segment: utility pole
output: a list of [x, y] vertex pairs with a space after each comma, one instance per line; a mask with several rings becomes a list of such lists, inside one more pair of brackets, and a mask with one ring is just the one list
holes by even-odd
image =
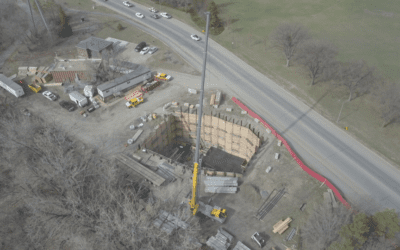
[[202, 118], [203, 103], [204, 95], [204, 87], [206, 71], [207, 54], [208, 42], [209, 28], [210, 16], [210, 12], [206, 12], [207, 19], [206, 26], [206, 30], [205, 47], [203, 65], [201, 83], [201, 87], [199, 103], [200, 107], [199, 107], [197, 127], [196, 148], [195, 153], [194, 166], [193, 177], [192, 198], [189, 203], [194, 216], [197, 212], [199, 205], [197, 202], [197, 190], [199, 173], [201, 172], [201, 162], [199, 162], [199, 155], [201, 130]]
[[47, 30], [49, 34], [51, 40], [53, 43], [53, 38], [47, 24], [43, 14], [42, 8], [41, 7], [37, 0], [35, 0], [35, 2], [38, 8], [40, 14]]
[[26, 0], [28, 1], [28, 3], [31, 15], [32, 21], [34, 27], [35, 37], [37, 33], [37, 31], [34, 20], [33, 16], [32, 9], [31, 5], [30, 0]]

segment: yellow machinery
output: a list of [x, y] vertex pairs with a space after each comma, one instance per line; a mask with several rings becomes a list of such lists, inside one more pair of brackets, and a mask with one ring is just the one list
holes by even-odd
[[136, 106], [144, 101], [143, 98], [144, 97], [139, 96], [141, 97], [139, 97], [132, 99], [126, 103], [126, 106], [129, 108], [136, 107]]
[[171, 78], [171, 76], [164, 73], [158, 73], [155, 77], [154, 75], [154, 80], [158, 81], [156, 80], [169, 81]]
[[[199, 208], [199, 202], [196, 201], [197, 197], [198, 171], [199, 172], [198, 165], [200, 145], [200, 140], [201, 126], [202, 116], [198, 116], [197, 131], [196, 147], [194, 165], [193, 176], [192, 197], [189, 201], [190, 209], [195, 216]], [[204, 205], [206, 210], [203, 210], [203, 203], [200, 211], [203, 213], [211, 213], [204, 215], [211, 217], [216, 217], [218, 221], [223, 222], [227, 216], [226, 210], [216, 206], [215, 205], [213, 209], [210, 205]], [[201, 88], [200, 103], [199, 113], [202, 114], [203, 103], [204, 93], [204, 86], [206, 65], [207, 47], [207, 42], [206, 42], [204, 63], [203, 68]], [[167, 80], [167, 81], [171, 79], [171, 77], [163, 73], [160, 73], [155, 76], [155, 80]], [[210, 13], [207, 11], [206, 40], [208, 42], [208, 33], [210, 17]]]
[[211, 215], [212, 215], [218, 218], [223, 217], [227, 217], [226, 210], [226, 209], [219, 208], [215, 208], [211, 211]]
[[[199, 205], [196, 201], [198, 176], [198, 163], [194, 162], [193, 180], [192, 195], [192, 199], [189, 200], [189, 204], [193, 215], [196, 215]], [[215, 205], [211, 212], [211, 215], [216, 217], [219, 218], [223, 217], [226, 218], [227, 216], [226, 210], [216, 206]]]
[[29, 87], [29, 88], [36, 93], [37, 93], [41, 90], [41, 86], [37, 85], [39, 84], [33, 83], [27, 86]]
[[198, 163], [195, 162], [194, 164], [193, 179], [192, 195], [192, 199], [189, 202], [190, 207], [193, 214], [194, 215], [196, 215], [199, 205], [196, 201], [197, 182], [198, 172]]

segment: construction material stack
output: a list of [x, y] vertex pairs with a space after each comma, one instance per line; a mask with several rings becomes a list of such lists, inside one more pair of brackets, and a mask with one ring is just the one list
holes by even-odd
[[206, 243], [208, 246], [215, 250], [227, 250], [231, 244], [232, 240], [233, 240], [233, 236], [231, 235], [223, 229], [221, 227], [218, 231], [216, 236], [212, 236]]
[[237, 192], [238, 182], [238, 178], [236, 177], [213, 177], [207, 176], [204, 182], [205, 186], [205, 192], [210, 193], [235, 193]]

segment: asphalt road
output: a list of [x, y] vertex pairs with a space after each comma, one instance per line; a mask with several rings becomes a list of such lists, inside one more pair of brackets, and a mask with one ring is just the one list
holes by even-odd
[[[345, 198], [357, 204], [368, 201], [369, 207], [364, 207], [372, 212], [386, 208], [396, 208], [398, 212], [400, 208], [400, 174], [398, 169], [350, 136], [346, 132], [323, 117], [262, 74], [257, 71], [211, 39], [209, 41], [207, 67], [209, 73], [206, 80], [212, 82], [217, 81], [224, 91], [232, 93], [240, 100], [274, 127], [287, 140], [303, 161], [308, 166], [325, 177], [341, 191]], [[129, 23], [160, 39], [196, 68], [201, 71], [204, 52], [204, 35], [178, 20], [161, 18], [156, 20], [151, 18], [148, 8], [131, 1], [135, 6], [130, 8], [123, 6], [121, 0], [109, 0], [105, 2], [96, 2], [116, 11], [131, 19]], [[203, 40], [195, 41], [190, 38], [191, 33], [198, 34]], [[140, 19], [135, 16], [136, 11], [144, 14], [146, 18]], [[116, 17], [126, 19], [120, 16]]]

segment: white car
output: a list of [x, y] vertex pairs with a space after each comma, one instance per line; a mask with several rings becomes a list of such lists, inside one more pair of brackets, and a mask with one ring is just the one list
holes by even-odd
[[136, 13], [135, 15], [139, 18], [144, 18], [144, 15], [140, 13]]
[[132, 7], [133, 6], [130, 2], [126, 1], [124, 1], [123, 4], [128, 7]]
[[155, 53], [158, 49], [157, 47], [153, 47], [149, 49], [149, 54], [151, 54]]
[[45, 91], [41, 94], [44, 96], [48, 99], [52, 101], [55, 101], [57, 98], [54, 94], [49, 91]]
[[139, 53], [142, 55], [143, 55], [149, 52], [150, 47], [146, 46], [148, 47], [143, 48], [141, 52]]
[[155, 13], [156, 13], [159, 11], [157, 10], [152, 7], [153, 8], [149, 8], [149, 11]]
[[191, 37], [193, 40], [199, 41], [200, 39], [200, 37], [196, 36], [198, 35], [192, 34]]
[[161, 16], [165, 18], [170, 19], [172, 16], [165, 12], [163, 12], [159, 14], [161, 15]]

